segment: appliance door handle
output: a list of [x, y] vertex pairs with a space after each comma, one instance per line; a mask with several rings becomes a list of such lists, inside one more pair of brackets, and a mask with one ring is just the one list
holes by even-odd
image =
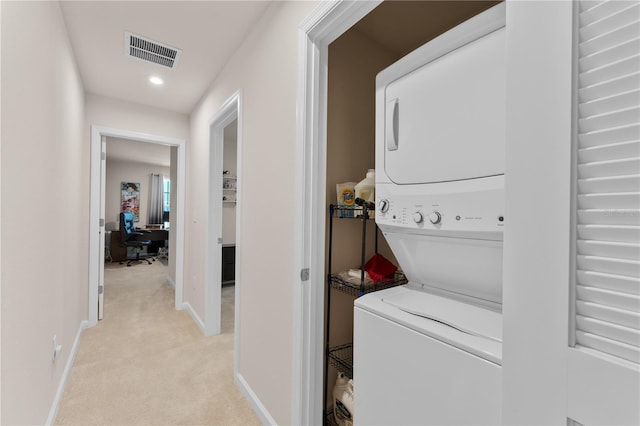
[[387, 102], [386, 107], [385, 116], [386, 114], [385, 133], [386, 145], [388, 151], [394, 151], [398, 149], [398, 135], [399, 113], [399, 102], [397, 98]]

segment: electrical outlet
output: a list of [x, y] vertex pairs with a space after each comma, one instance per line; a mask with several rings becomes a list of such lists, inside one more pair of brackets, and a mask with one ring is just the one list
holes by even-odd
[[54, 362], [61, 356], [62, 352], [62, 345], [57, 344], [57, 337], [55, 334], [52, 339], [52, 362]]

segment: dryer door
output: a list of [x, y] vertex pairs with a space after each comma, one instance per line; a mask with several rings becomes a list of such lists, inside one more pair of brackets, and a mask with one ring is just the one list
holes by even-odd
[[[400, 184], [414, 184], [452, 181], [504, 174], [505, 126], [505, 28], [503, 27], [458, 48], [389, 83], [385, 88], [384, 104], [378, 104], [378, 108], [384, 108], [385, 170], [391, 181]], [[431, 56], [428, 43], [410, 55], [421, 54], [427, 57]]]

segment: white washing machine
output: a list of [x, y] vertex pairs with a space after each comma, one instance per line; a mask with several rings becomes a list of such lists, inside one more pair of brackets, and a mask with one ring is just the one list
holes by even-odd
[[384, 290], [364, 296], [356, 302], [354, 343], [355, 425], [497, 425], [501, 423], [501, 314], [485, 309], [463, 304], [451, 299], [429, 294], [411, 285]]
[[495, 425], [501, 423], [502, 277], [502, 247], [504, 223], [505, 75], [505, 5], [500, 4], [468, 20], [416, 50], [378, 75], [376, 93], [376, 221], [409, 281], [407, 285], [368, 294], [356, 300], [354, 326], [354, 423], [360, 425]]

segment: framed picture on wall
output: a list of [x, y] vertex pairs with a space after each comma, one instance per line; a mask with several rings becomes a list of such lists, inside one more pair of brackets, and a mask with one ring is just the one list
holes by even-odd
[[121, 185], [121, 212], [131, 212], [134, 214], [135, 222], [139, 222], [140, 208], [140, 183], [122, 182]]

